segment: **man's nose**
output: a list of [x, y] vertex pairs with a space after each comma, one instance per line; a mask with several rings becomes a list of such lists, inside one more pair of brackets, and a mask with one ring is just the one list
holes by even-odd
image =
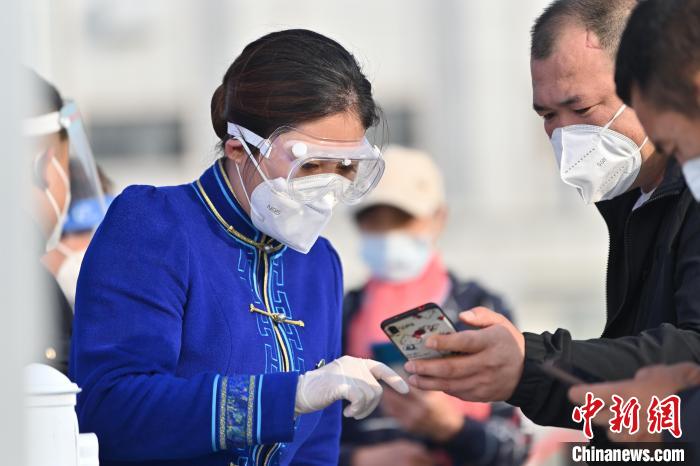
[[576, 115], [571, 114], [571, 115], [564, 114], [562, 115], [560, 114], [545, 122], [545, 130], [549, 138], [551, 138], [553, 133], [556, 129], [572, 125], [585, 123]]

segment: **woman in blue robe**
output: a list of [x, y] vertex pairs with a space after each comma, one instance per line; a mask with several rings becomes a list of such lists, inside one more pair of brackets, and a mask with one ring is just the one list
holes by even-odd
[[192, 183], [171, 187], [131, 186], [114, 200], [83, 261], [78, 286], [70, 374], [82, 388], [77, 408], [81, 430], [98, 434], [102, 465], [328, 465], [337, 463], [342, 399], [349, 400], [344, 415], [361, 418], [373, 411], [381, 396], [380, 379], [402, 393], [408, 388], [389, 368], [373, 361], [340, 356], [340, 332], [343, 289], [341, 262], [328, 240], [318, 237], [337, 202], [357, 202], [372, 189], [384, 171], [380, 153], [364, 139], [366, 130], [378, 123], [378, 110], [372, 98], [371, 87], [352, 55], [336, 42], [309, 30], [290, 30], [269, 34], [248, 45], [228, 70], [212, 99], [212, 122], [224, 155]]

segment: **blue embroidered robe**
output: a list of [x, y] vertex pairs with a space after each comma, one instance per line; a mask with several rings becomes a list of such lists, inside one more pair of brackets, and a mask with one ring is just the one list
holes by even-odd
[[[308, 254], [301, 254], [282, 245], [259, 232], [234, 197], [220, 160], [192, 184], [170, 187], [131, 186], [115, 199], [87, 251], [79, 277], [70, 368], [71, 377], [82, 388], [77, 407], [81, 431], [98, 434], [102, 466], [209, 465], [243, 466], [287, 464], [322, 465], [337, 463], [340, 426], [340, 402], [320, 412], [294, 417], [294, 404], [298, 374], [339, 357], [342, 296], [342, 273], [339, 257], [326, 239], [320, 238]], [[269, 317], [273, 312], [291, 321]]]

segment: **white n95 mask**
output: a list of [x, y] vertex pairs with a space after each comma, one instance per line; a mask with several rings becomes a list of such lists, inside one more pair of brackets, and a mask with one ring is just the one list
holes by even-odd
[[698, 156], [686, 162], [682, 167], [682, 171], [687, 185], [693, 196], [697, 202], [700, 202], [700, 154]]
[[551, 141], [560, 171], [560, 176], [565, 183], [576, 188], [586, 204], [612, 199], [628, 191], [638, 176], [642, 161], [640, 151], [649, 139], [646, 137], [640, 147], [627, 136], [610, 129], [612, 124], [627, 107], [623, 104], [610, 121], [603, 127], [593, 125], [577, 124], [555, 129], [551, 137]]
[[[283, 194], [286, 189], [287, 180], [280, 178], [265, 180], [256, 186], [248, 199], [251, 210], [251, 218], [254, 226], [262, 232], [297, 251], [306, 254], [312, 247], [331, 218], [333, 209], [337, 203], [337, 199], [334, 193], [330, 192], [323, 197], [309, 204], [303, 203]], [[320, 175], [315, 175], [314, 180], [321, 186], [325, 186], [329, 182]], [[311, 189], [314, 183], [311, 179], [307, 184]], [[240, 172], [236, 166], [241, 182], [244, 186]]]
[[432, 242], [427, 238], [421, 237], [400, 232], [382, 234], [363, 234], [361, 240], [361, 254], [365, 262], [370, 269], [372, 276], [385, 281], [399, 282], [411, 280], [420, 276], [425, 270], [433, 254]]

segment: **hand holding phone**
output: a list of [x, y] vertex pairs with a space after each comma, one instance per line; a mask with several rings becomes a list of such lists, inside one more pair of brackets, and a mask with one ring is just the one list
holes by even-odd
[[391, 341], [407, 359], [417, 359], [438, 358], [450, 355], [452, 353], [426, 348], [425, 343], [431, 335], [444, 335], [456, 332], [455, 327], [440, 307], [433, 303], [428, 303], [421, 306], [385, 320], [381, 324], [381, 328]]

